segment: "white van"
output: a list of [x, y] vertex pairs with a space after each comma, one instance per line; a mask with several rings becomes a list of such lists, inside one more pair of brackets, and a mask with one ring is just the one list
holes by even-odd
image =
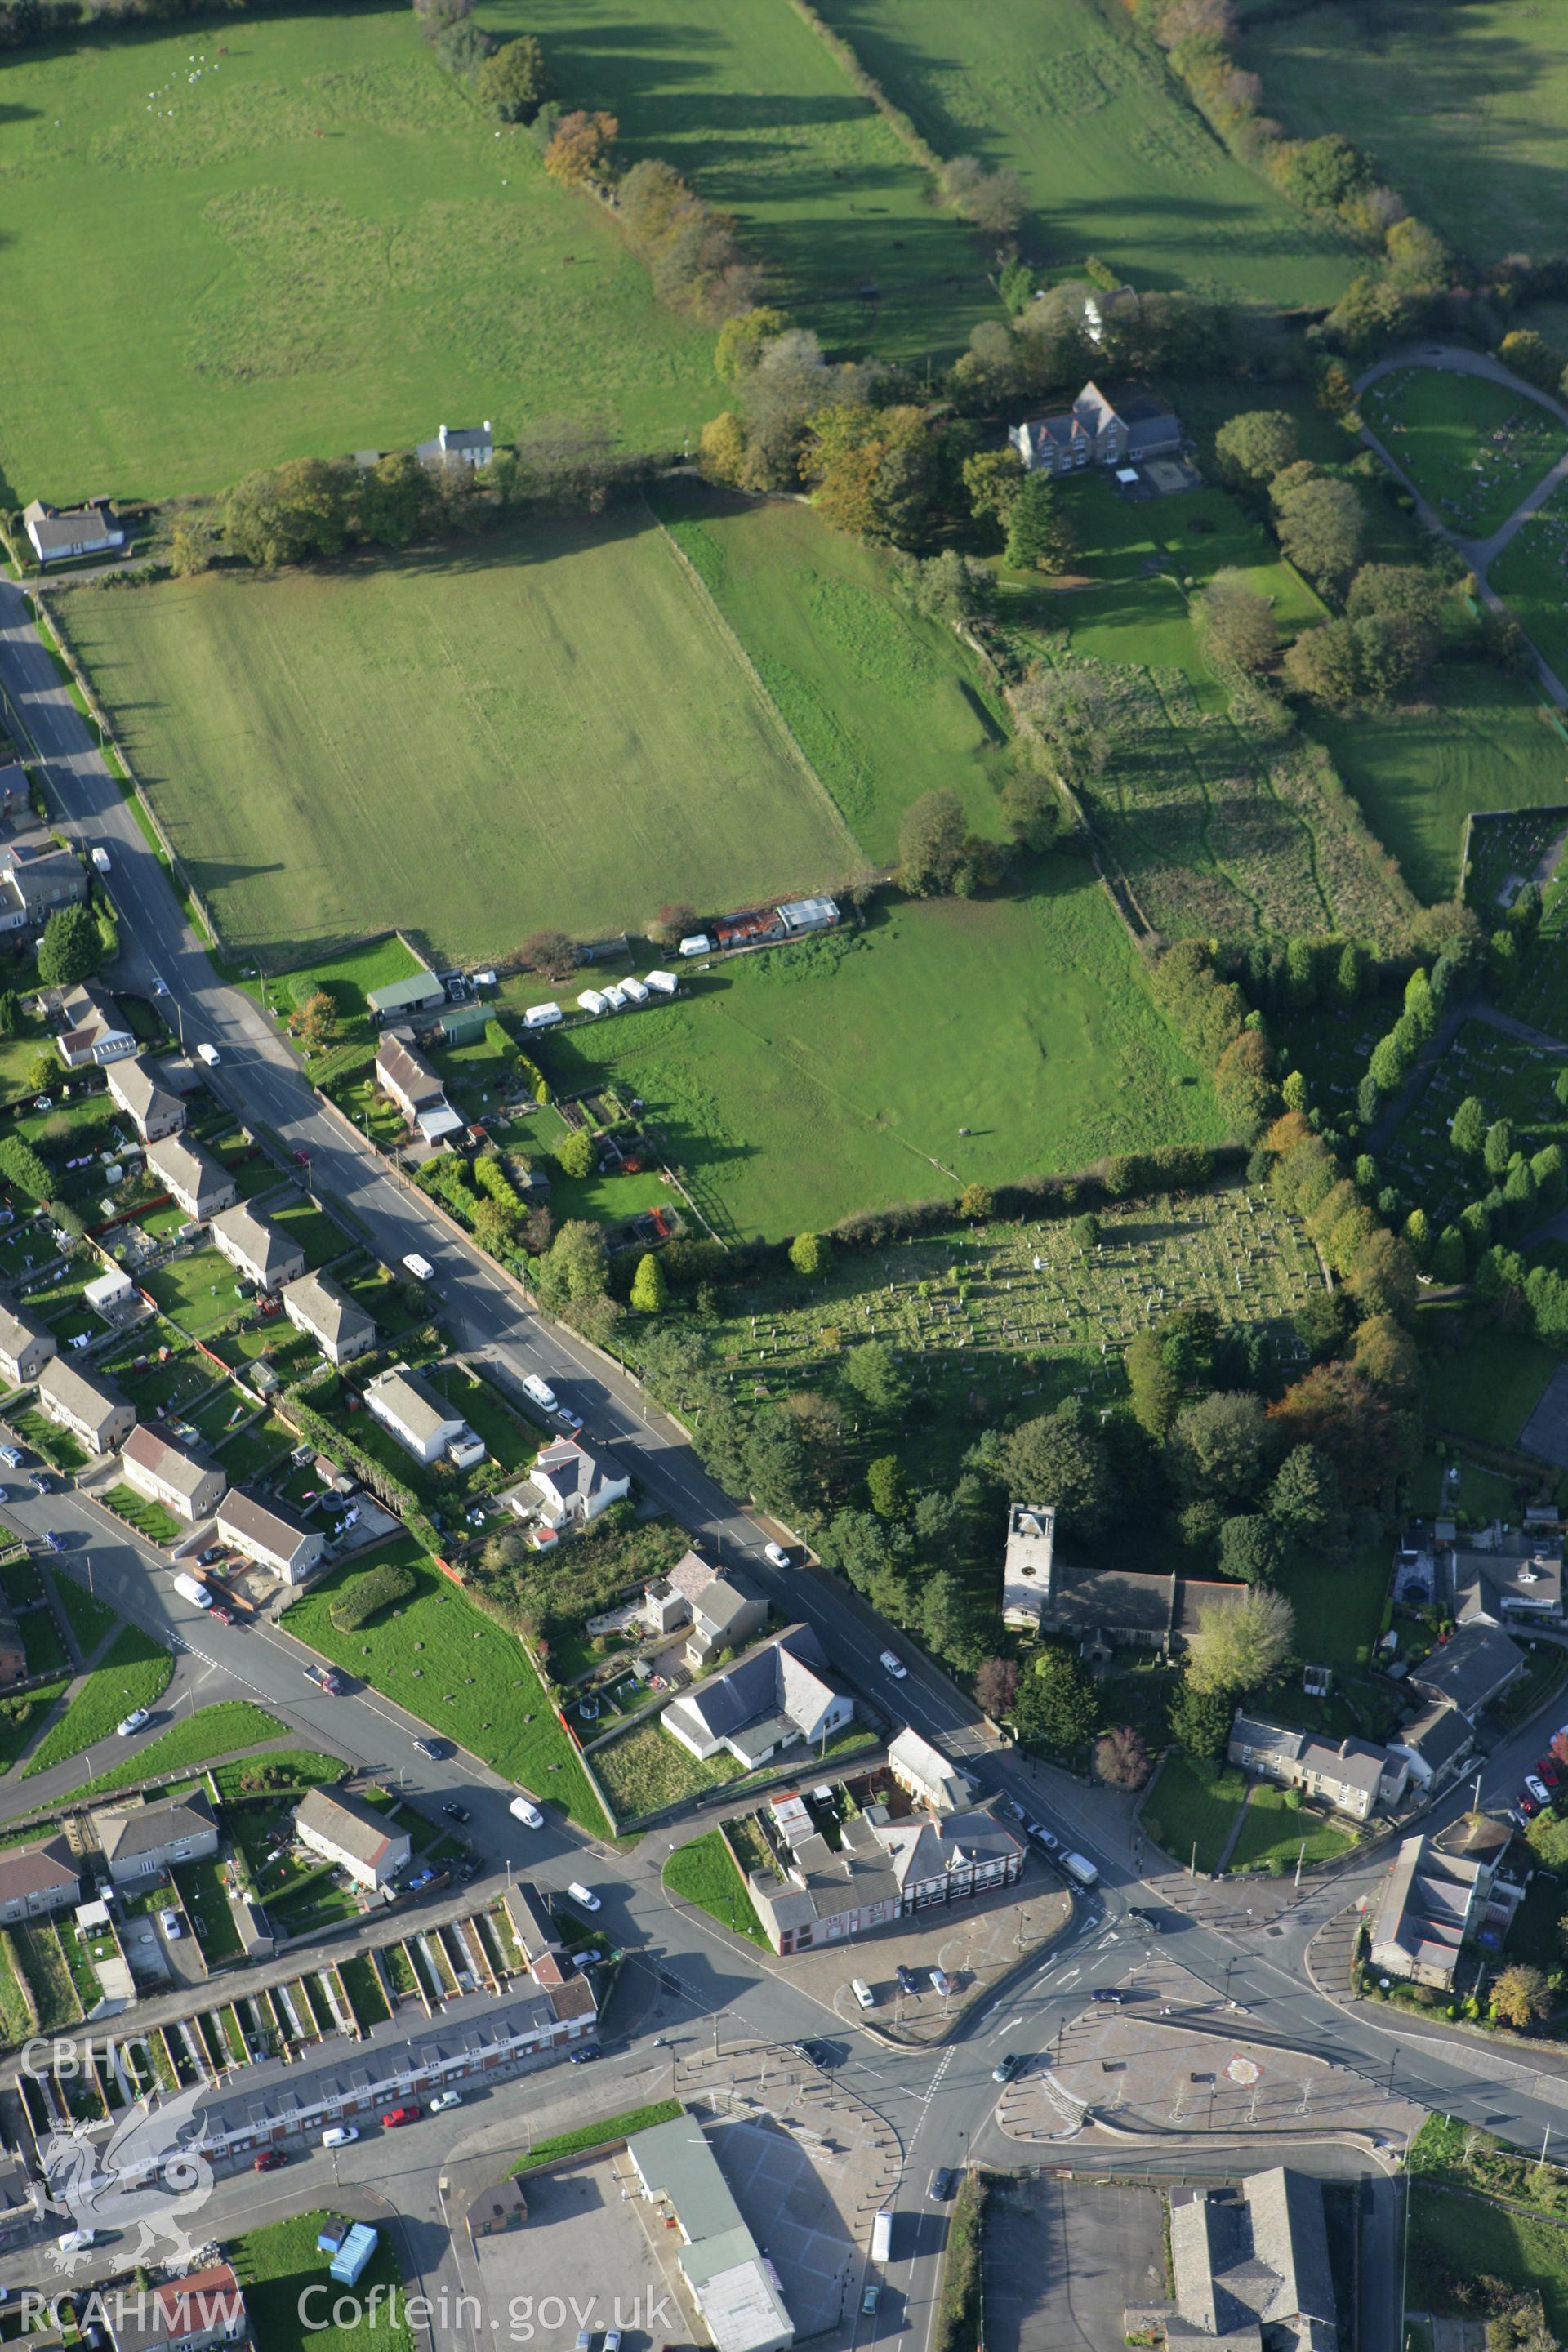
[[321, 2136], [321, 2145], [323, 2149], [331, 2149], [341, 2147], [355, 2142], [359, 2136], [355, 2126], [335, 2126], [327, 2129]]
[[893, 2212], [889, 2209], [883, 2209], [874, 2215], [870, 2252], [872, 2260], [884, 2264], [889, 2260], [892, 2238]]
[[93, 865], [98, 871], [108, 873], [111, 868], [111, 863], [109, 853], [106, 848], [99, 845], [92, 848], [91, 856]]
[[214, 1605], [214, 1595], [192, 1575], [185, 1573], [175, 1574], [173, 1580], [175, 1591], [198, 1608], [209, 1611]]
[[1075, 1853], [1067, 1853], [1062, 1857], [1062, 1867], [1081, 1887], [1091, 1887], [1099, 1883], [1099, 1870], [1084, 1857]]
[[416, 1280], [427, 1282], [434, 1278], [434, 1267], [428, 1260], [417, 1253], [409, 1253], [405, 1255], [402, 1261], [405, 1270]]
[[877, 2004], [877, 1996], [867, 1981], [859, 1977], [851, 1979], [851, 1990], [858, 2004], [864, 2009], [873, 2009]]
[[557, 1401], [554, 1391], [541, 1376], [531, 1374], [524, 1377], [521, 1384], [524, 1393], [542, 1411], [552, 1413], [557, 1408]]

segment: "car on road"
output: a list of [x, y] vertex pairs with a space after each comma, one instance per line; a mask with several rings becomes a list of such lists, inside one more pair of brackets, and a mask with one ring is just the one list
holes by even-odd
[[595, 1914], [601, 1907], [601, 1899], [580, 1882], [571, 1882], [566, 1891], [569, 1896], [584, 1909]]
[[583, 1417], [570, 1407], [559, 1404], [554, 1409], [552, 1416], [556, 1423], [571, 1435], [574, 1436], [582, 1431], [584, 1425]]
[[261, 2151], [253, 2159], [253, 2170], [263, 2174], [280, 2168], [289, 2161], [285, 2151], [274, 2148]]
[[826, 2068], [833, 2063], [834, 2054], [828, 2046], [817, 2041], [808, 2039], [793, 2042], [788, 2046], [793, 2053], [816, 2065]]
[[1136, 1921], [1156, 1934], [1162, 1932], [1162, 1922], [1160, 1914], [1145, 1907], [1129, 1906], [1128, 1916]]
[[155, 995], [167, 995], [169, 992], [166, 982], [155, 973], [153, 977], [153, 992]]
[[442, 1805], [441, 1810], [444, 1816], [465, 1825], [471, 1820], [471, 1814], [468, 1809], [455, 1801], [449, 1801]]
[[1121, 2006], [1124, 2001], [1126, 1996], [1121, 1988], [1097, 1988], [1090, 1992], [1089, 1998], [1094, 2003]]
[[891, 1650], [884, 1650], [879, 1655], [879, 1663], [885, 1671], [895, 1680], [901, 1681], [907, 1677], [908, 1669]]
[[20, 1468], [23, 1465], [25, 1456], [22, 1452], [12, 1444], [0, 1444], [0, 1460], [12, 1468]]
[[164, 1906], [158, 1912], [159, 1925], [168, 1940], [178, 1940], [183, 1937], [184, 1928], [179, 1913], [173, 1906]]
[[291, 1155], [294, 1161], [297, 1165], [307, 1168], [310, 1165], [311, 1156], [310, 1152], [302, 1149], [295, 1149]]
[[98, 871], [106, 873], [111, 870], [111, 862], [108, 850], [100, 845], [93, 846], [90, 853], [92, 864]]
[[345, 1686], [342, 1677], [334, 1669], [327, 1666], [314, 1665], [304, 1669], [305, 1678], [312, 1682], [328, 1696], [341, 1696]]
[[223, 1604], [215, 1602], [210, 1612], [211, 1619], [227, 1627], [233, 1627], [237, 1622], [234, 1612]]
[[1038, 1822], [1030, 1822], [1026, 1825], [1028, 1833], [1047, 1854], [1056, 1854], [1060, 1849], [1060, 1842], [1045, 1825]]
[[52, 1528], [46, 1530], [45, 1539], [47, 1549], [54, 1553], [63, 1553], [68, 1547], [66, 1538], [59, 1530]]
[[861, 2302], [861, 2312], [864, 2316], [873, 2315], [878, 2309], [880, 2294], [879, 2284], [874, 2282], [867, 2284], [863, 2292]]
[[345, 2126], [335, 2126], [328, 2128], [321, 2136], [321, 2146], [325, 2149], [334, 2148], [352, 2144], [357, 2141], [359, 2135], [356, 2127]]
[[929, 2195], [933, 2201], [945, 2201], [952, 2196], [956, 2183], [957, 2173], [954, 2168], [942, 2167], [933, 2171], [929, 2187]]
[[1549, 1791], [1544, 1782], [1533, 1773], [1525, 1775], [1525, 1787], [1530, 1794], [1536, 1801], [1538, 1807], [1549, 1803]]
[[218, 1050], [209, 1043], [204, 1041], [196, 1045], [196, 1052], [200, 1059], [209, 1066], [217, 1066], [220, 1061]]
[[144, 1707], [138, 1707], [122, 1718], [116, 1727], [117, 1736], [123, 1738], [132, 1737], [146, 1726], [152, 1719], [151, 1710]]
[[39, 1469], [33, 1474], [33, 1485], [35, 1492], [41, 1496], [58, 1491], [56, 1485], [50, 1475]]
[[418, 1253], [408, 1253], [404, 1255], [402, 1263], [405, 1270], [416, 1280], [427, 1282], [433, 1279], [434, 1268], [430, 1261]]
[[448, 1751], [447, 1743], [422, 1738], [416, 1738], [412, 1743], [416, 1752], [428, 1760], [441, 1760]]
[[429, 2101], [429, 2113], [434, 2114], [444, 2112], [460, 2106], [463, 2103], [461, 2094], [454, 2089], [448, 2089], [436, 2095]]
[[541, 1829], [544, 1824], [544, 1818], [540, 1808], [524, 1796], [519, 1795], [510, 1801], [509, 1811], [511, 1816], [531, 1829]]
[[66, 2252], [74, 2252], [89, 2248], [98, 2242], [98, 2233], [93, 2228], [79, 2228], [66, 2231], [59, 2236], [57, 2242], [60, 2250]]
[[416, 2105], [399, 2106], [387, 2112], [381, 2119], [384, 2129], [401, 2128], [420, 2119], [421, 2109]]
[[1022, 2053], [1007, 2053], [1003, 2055], [993, 2070], [993, 2080], [1000, 2084], [1006, 2084], [1019, 2072], [1025, 2062]]
[[782, 1570], [789, 1569], [792, 1565], [790, 1554], [784, 1547], [775, 1542], [770, 1541], [763, 1545], [763, 1556], [773, 1567]]
[[600, 2053], [596, 2045], [587, 2045], [573, 2050], [569, 2054], [571, 2063], [578, 2065], [591, 2063], [599, 2057]]

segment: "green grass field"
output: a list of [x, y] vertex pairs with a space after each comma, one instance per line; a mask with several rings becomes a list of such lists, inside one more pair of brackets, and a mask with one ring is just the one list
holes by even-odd
[[660, 489], [657, 508], [757, 668], [764, 687], [869, 858], [881, 864], [896, 857], [899, 817], [910, 802], [930, 789], [957, 790], [977, 831], [994, 838], [1003, 831], [994, 789], [1006, 728], [990, 703], [978, 669], [947, 627], [907, 615], [888, 595], [884, 563], [873, 549], [826, 530], [806, 507], [781, 501], [760, 506], [679, 483]]
[[1415, 706], [1358, 710], [1352, 719], [1312, 711], [1302, 721], [1312, 737], [1325, 746], [1378, 839], [1394, 854], [1416, 897], [1428, 903], [1454, 895], [1466, 814], [1473, 811], [1558, 804], [1568, 799], [1568, 748], [1529, 685], [1482, 663], [1455, 662], [1435, 670]]
[[97, 1668], [85, 1677], [67, 1711], [44, 1739], [26, 1767], [22, 1777], [30, 1777], [89, 1749], [111, 1735], [118, 1721], [135, 1708], [153, 1706], [172, 1677], [172, 1654], [135, 1626], [122, 1629]]
[[648, 919], [675, 897], [716, 908], [820, 884], [856, 861], [853, 840], [792, 749], [705, 597], [644, 509], [584, 522], [543, 522], [467, 550], [458, 563], [446, 549], [269, 579], [221, 578], [70, 601], [68, 627], [122, 730], [132, 761], [234, 952], [289, 970], [374, 928], [397, 925], [456, 955], [495, 954], [546, 923], [583, 937]]
[[[270, 2352], [412, 2352], [414, 2337], [405, 2315], [401, 2275], [388, 2232], [383, 2230], [378, 2247], [353, 2294], [330, 2285], [315, 2242], [327, 2215], [318, 2210], [253, 2231], [235, 2241], [229, 2252], [245, 2293], [251, 2327]], [[372, 2302], [372, 2290], [379, 2285], [384, 2291]], [[325, 2284], [325, 2293], [308, 2293]]]
[[[676, 447], [718, 404], [708, 329], [655, 305], [647, 277], [599, 206], [553, 187], [523, 134], [497, 130], [432, 56], [405, 6], [314, 7], [168, 31], [121, 31], [7, 59], [7, 139], [1, 163], [11, 309], [0, 460], [7, 505], [107, 489], [121, 495], [208, 491], [290, 456], [410, 445], [448, 424], [493, 420], [499, 438], [560, 415], [601, 419], [633, 446]], [[529, 12], [505, 7], [484, 19], [500, 31]]]
[[1557, 2221], [1525, 2213], [1419, 2179], [1410, 2188], [1405, 2296], [1409, 2308], [1457, 2315], [1470, 2309], [1472, 2283], [1484, 2275], [1517, 2289], [1541, 2292], [1548, 2327], [1557, 2336], [1568, 2328], [1568, 2233]]
[[1568, 491], [1560, 486], [1550, 499], [1521, 526], [1489, 569], [1489, 584], [1505, 600], [1558, 677], [1568, 677]]
[[1122, 10], [1081, 0], [1012, 0], [1006, 7], [954, 11], [941, 0], [820, 0], [823, 13], [942, 155], [975, 152], [1022, 175], [1035, 206], [1026, 248], [1068, 267], [1095, 253], [1146, 287], [1184, 287], [1270, 302], [1331, 301], [1353, 272], [1353, 258], [1331, 231], [1310, 223], [1226, 152], [1169, 77], [1157, 51], [1136, 39]]
[[767, 1941], [748, 1891], [719, 1830], [715, 1829], [676, 1849], [663, 1868], [663, 1883], [673, 1895], [705, 1910], [723, 1925], [767, 1949]]
[[1212, 1872], [1217, 1864], [1246, 1785], [1239, 1770], [1201, 1763], [1174, 1749], [1167, 1757], [1142, 1816], [1146, 1833], [1184, 1866], [1193, 1859], [1194, 1844], [1196, 1868]]
[[711, 973], [671, 1009], [575, 1031], [552, 1044], [550, 1071], [563, 1087], [611, 1073], [643, 1095], [706, 1213], [723, 1232], [773, 1236], [830, 1224], [854, 1209], [891, 1199], [929, 1197], [1040, 1169], [1076, 1169], [1109, 1153], [1161, 1141], [1218, 1141], [1223, 1131], [1209, 1088], [1153, 1013], [1121, 923], [1084, 863], [1060, 856], [1028, 876], [1016, 898], [900, 904], [878, 916], [863, 935], [776, 950]]
[[416, 1591], [396, 1612], [353, 1633], [342, 1633], [331, 1622], [331, 1603], [345, 1579], [342, 1570], [328, 1579], [286, 1612], [287, 1630], [349, 1672], [363, 1679], [532, 1792], [542, 1801], [560, 1805], [581, 1827], [597, 1834], [603, 1815], [570, 1743], [557, 1722], [546, 1695], [518, 1642], [476, 1608], [405, 1538], [374, 1555], [373, 1564], [392, 1559], [405, 1562], [416, 1573]]
[[1385, 0], [1373, 15], [1346, 2], [1282, 14], [1260, 9], [1239, 46], [1240, 63], [1263, 79], [1265, 110], [1296, 137], [1338, 131], [1375, 157], [1379, 173], [1461, 253], [1489, 261], [1513, 251], [1559, 250], [1568, 239], [1568, 198], [1556, 161], [1568, 99], [1568, 9], [1554, 0], [1524, 16], [1506, 0], [1473, 0], [1459, 10], [1435, 10], [1421, 0]]
[[194, 1767], [279, 1737], [286, 1727], [276, 1717], [251, 1702], [229, 1700], [207, 1705], [182, 1720], [121, 1765], [111, 1767], [68, 1793], [68, 1801], [106, 1792], [189, 1766]]
[[1562, 427], [1544, 407], [1479, 376], [1428, 368], [1412, 368], [1378, 379], [1361, 398], [1361, 413], [1403, 470], [1451, 529], [1467, 537], [1484, 539], [1500, 527], [1562, 452], [1565, 437]]
[[1230, 1859], [1229, 1869], [1238, 1872], [1259, 1863], [1293, 1870], [1300, 1858], [1308, 1864], [1330, 1861], [1351, 1849], [1355, 1841], [1347, 1831], [1289, 1805], [1284, 1790], [1261, 1784], [1252, 1791]]

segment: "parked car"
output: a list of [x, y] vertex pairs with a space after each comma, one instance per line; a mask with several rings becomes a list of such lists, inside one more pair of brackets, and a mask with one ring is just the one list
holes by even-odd
[[1535, 1799], [1538, 1806], [1546, 1804], [1549, 1801], [1549, 1791], [1542, 1780], [1533, 1773], [1525, 1775], [1525, 1786], [1530, 1794]]
[[337, 1696], [342, 1693], [344, 1686], [342, 1677], [333, 1668], [323, 1666], [311, 1666], [304, 1670], [305, 1677], [312, 1682], [327, 1695]]
[[909, 1994], [916, 1992], [919, 1988], [919, 1980], [916, 1971], [905, 1964], [898, 1964], [896, 1968], [896, 1976], [901, 1990]]
[[283, 2167], [288, 2161], [287, 2152], [274, 2148], [261, 2151], [253, 2158], [253, 2169], [259, 2173], [266, 2173]]
[[576, 1436], [584, 1426], [583, 1417], [570, 1407], [557, 1404], [552, 1415], [558, 1425], [564, 1429], [569, 1435]]
[[447, 1751], [446, 1743], [417, 1737], [412, 1743], [416, 1753], [429, 1760], [441, 1760]]
[[12, 1468], [20, 1468], [24, 1462], [24, 1455], [21, 1450], [11, 1444], [0, 1444], [0, 1460]]
[[471, 1814], [468, 1809], [455, 1801], [449, 1801], [442, 1805], [441, 1811], [444, 1816], [456, 1821], [460, 1824], [468, 1824], [471, 1818]]
[[775, 1542], [770, 1541], [763, 1546], [764, 1558], [775, 1568], [784, 1570], [792, 1566], [791, 1557], [785, 1548]]
[[1541, 1802], [1526, 1790], [1521, 1792], [1517, 1801], [1517, 1810], [1527, 1821], [1541, 1811]]
[[879, 2284], [874, 2282], [867, 2284], [864, 2289], [861, 2300], [861, 2311], [863, 2315], [870, 2315], [876, 2312], [879, 2304], [880, 2289]]
[[1089, 1998], [1093, 2002], [1109, 2005], [1121, 2005], [1125, 1999], [1124, 1991], [1119, 1988], [1099, 1988], [1091, 1991]]
[[460, 1883], [467, 1885], [479, 1875], [482, 1865], [477, 1857], [468, 1854], [458, 1866], [458, 1874]]
[[997, 2063], [993, 2071], [993, 2080], [1003, 2084], [1009, 2082], [1020, 2070], [1024, 2063], [1023, 2054], [1016, 2053], [1006, 2053]]
[[601, 1907], [601, 1899], [580, 1882], [572, 1882], [566, 1891], [570, 1897], [585, 1910], [595, 1914]]
[[1038, 1822], [1029, 1822], [1027, 1826], [1027, 1832], [1041, 1847], [1047, 1853], [1055, 1854], [1060, 1850], [1060, 1842], [1046, 1826]]
[[884, 1650], [879, 1655], [879, 1663], [885, 1671], [895, 1680], [901, 1681], [907, 1677], [908, 1669], [890, 1650]]
[[541, 1829], [544, 1824], [544, 1818], [540, 1808], [525, 1797], [520, 1795], [511, 1801], [508, 1810], [511, 1816], [531, 1829]]
[[210, 1612], [210, 1615], [213, 1620], [227, 1627], [233, 1627], [237, 1622], [234, 1612], [223, 1604], [215, 1602]]
[[77, 2228], [62, 2233], [57, 2242], [60, 2250], [66, 2252], [76, 2252], [91, 2246], [98, 2242], [98, 2232], [90, 2228]]
[[421, 2109], [416, 2105], [399, 2106], [389, 2111], [381, 2118], [383, 2127], [388, 2129], [402, 2127], [420, 2119]]
[[197, 1565], [204, 1567], [211, 1566], [225, 1557], [225, 1548], [217, 1544], [212, 1544], [205, 1548], [197, 1556]]
[[204, 1063], [209, 1066], [217, 1066], [220, 1060], [218, 1050], [209, 1043], [204, 1042], [197, 1045], [196, 1051], [198, 1055]]
[[603, 2352], [621, 2352], [622, 2339], [622, 2330], [613, 2327], [605, 2334]]
[[129, 1738], [138, 1732], [152, 1720], [151, 1709], [143, 1707], [138, 1707], [122, 1718], [116, 1727], [117, 1737]]
[[321, 2146], [325, 2149], [335, 2148], [357, 2142], [359, 2135], [356, 2127], [345, 2126], [335, 2126], [328, 2128], [321, 2136]]
[[447, 2111], [460, 2106], [463, 2103], [461, 2094], [455, 2089], [448, 2089], [436, 2095], [429, 2101], [429, 2113], [434, 2114]]
[[1534, 1768], [1535, 1774], [1551, 1789], [1555, 1789], [1561, 1784], [1563, 1778], [1563, 1769], [1554, 1759], [1545, 1757], [1538, 1760]]
[[941, 1967], [933, 1967], [931, 1970], [931, 1987], [940, 1997], [946, 1998], [953, 1989], [953, 1980]]
[[580, 2065], [590, 2063], [597, 2059], [600, 2053], [596, 2045], [590, 2044], [574, 2050], [569, 2053], [570, 2063]]
[[178, 1940], [183, 1937], [184, 1929], [179, 1912], [172, 1906], [164, 1906], [158, 1914], [160, 1926], [168, 1940]]

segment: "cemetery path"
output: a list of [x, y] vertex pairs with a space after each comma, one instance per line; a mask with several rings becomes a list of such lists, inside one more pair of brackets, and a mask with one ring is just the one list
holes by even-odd
[[1417, 1057], [1402, 1086], [1384, 1105], [1367, 1134], [1366, 1149], [1374, 1156], [1385, 1150], [1424, 1087], [1433, 1068], [1446, 1057], [1464, 1021], [1479, 1009], [1478, 999], [1472, 998], [1450, 1006], [1440, 1020], [1431, 1039]]
[[1568, 1056], [1568, 1043], [1553, 1034], [1500, 1011], [1487, 1003], [1478, 1001], [1466, 1009], [1476, 1018], [1505, 1034], [1542, 1052]]
[[[1486, 580], [1488, 568], [1521, 526], [1568, 477], [1568, 449], [1558, 459], [1498, 530], [1483, 540], [1468, 539], [1451, 530], [1412, 481], [1384, 442], [1363, 423], [1362, 437], [1411, 494], [1423, 524], [1456, 548], [1475, 577], [1479, 599], [1493, 612], [1518, 622], [1517, 618]], [[1408, 346], [1375, 363], [1354, 382], [1357, 397], [1382, 377], [1415, 365], [1479, 376], [1502, 386], [1538, 404], [1568, 429], [1568, 406], [1519, 377], [1489, 355], [1441, 343]], [[1558, 708], [1568, 708], [1568, 689], [1526, 634], [1542, 687]]]

